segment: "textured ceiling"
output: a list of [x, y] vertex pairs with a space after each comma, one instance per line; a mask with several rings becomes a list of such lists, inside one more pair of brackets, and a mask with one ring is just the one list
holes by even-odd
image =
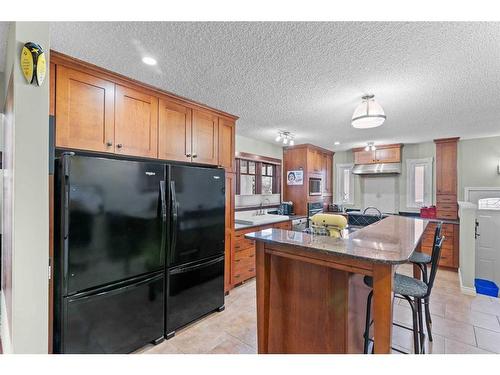
[[[128, 23], [51, 23], [52, 48], [59, 51], [239, 116], [237, 133], [273, 143], [278, 128], [296, 133], [298, 143], [310, 142], [333, 150], [362, 145], [368, 141], [414, 143], [442, 137], [460, 136], [466, 138], [500, 135], [500, 23], [380, 23], [376, 22], [286, 23]], [[350, 127], [350, 118], [364, 93], [373, 93], [386, 112], [387, 120], [382, 127], [369, 130], [357, 130]], [[142, 55], [151, 55], [159, 61], [156, 67], [145, 66], [141, 61]], [[333, 141], [341, 141], [341, 146], [333, 146]]]

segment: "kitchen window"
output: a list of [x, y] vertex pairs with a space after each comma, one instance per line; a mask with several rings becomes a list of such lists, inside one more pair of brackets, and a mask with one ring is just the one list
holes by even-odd
[[406, 180], [407, 186], [407, 208], [420, 208], [426, 206], [430, 206], [432, 203], [432, 190], [433, 158], [427, 158], [425, 159], [407, 159], [407, 173]]
[[354, 164], [337, 164], [336, 169], [336, 203], [341, 204], [354, 204], [354, 176], [352, 172]]
[[251, 160], [240, 158], [236, 158], [237, 171], [236, 186], [236, 195], [255, 195], [260, 194], [264, 195], [279, 194], [281, 186], [281, 164], [275, 164], [262, 161]]

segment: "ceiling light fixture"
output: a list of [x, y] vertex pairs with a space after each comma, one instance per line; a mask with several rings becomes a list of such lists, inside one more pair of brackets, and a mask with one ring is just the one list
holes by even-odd
[[295, 135], [288, 131], [281, 130], [278, 132], [278, 136], [275, 139], [276, 142], [280, 142], [281, 141], [284, 145], [288, 145], [293, 146], [295, 142], [294, 141]]
[[365, 148], [365, 151], [375, 151], [376, 149], [376, 148], [373, 142], [369, 142]]
[[147, 56], [146, 56], [142, 58], [142, 62], [146, 64], [147, 65], [153, 66], [157, 64], [156, 58], [155, 60], [154, 58]]
[[351, 123], [354, 128], [363, 129], [373, 128], [382, 125], [386, 118], [383, 108], [374, 100], [374, 95], [366, 95], [362, 97], [362, 103], [358, 105], [353, 114]]
[[339, 141], [335, 141], [334, 144], [335, 145], [340, 145], [340, 142]]

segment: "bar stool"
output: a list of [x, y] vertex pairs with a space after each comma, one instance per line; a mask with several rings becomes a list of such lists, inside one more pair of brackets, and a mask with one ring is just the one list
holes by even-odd
[[[418, 266], [422, 272], [422, 277], [423, 281], [427, 284], [429, 283], [427, 271], [427, 267], [431, 262], [432, 256], [422, 252], [413, 252], [409, 259], [410, 262]], [[429, 304], [430, 304], [429, 298], [423, 299], [426, 321], [426, 325], [429, 341], [433, 341], [431, 329], [431, 323], [432, 323]], [[433, 243], [435, 245], [441, 236], [442, 222], [439, 222], [437, 225], [434, 236]]]
[[[429, 298], [437, 271], [441, 252], [442, 245], [444, 237], [439, 237], [433, 247], [431, 258], [431, 268], [428, 283], [415, 278], [396, 273], [394, 274], [393, 289], [396, 298], [405, 299], [410, 305], [412, 313], [413, 328], [412, 326], [415, 354], [424, 353], [424, 341], [425, 337], [423, 331], [422, 306], [422, 301]], [[367, 299], [367, 305], [365, 326], [364, 339], [364, 353], [367, 354], [370, 339], [369, 334], [369, 330], [372, 323], [371, 316], [371, 303], [373, 295], [373, 290], [371, 290]], [[364, 276], [364, 282], [368, 287], [373, 287], [373, 278], [369, 276]], [[398, 326], [407, 329], [408, 327], [393, 323]]]

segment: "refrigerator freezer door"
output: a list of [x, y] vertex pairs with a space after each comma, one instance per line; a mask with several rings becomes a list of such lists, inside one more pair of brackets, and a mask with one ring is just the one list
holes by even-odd
[[64, 326], [61, 347], [57, 350], [63, 353], [129, 353], [163, 336], [164, 328], [164, 273], [160, 272], [149, 278], [136, 280], [131, 283], [125, 283], [114, 285], [91, 294], [78, 295], [64, 298]]
[[165, 180], [165, 165], [153, 162], [128, 161], [75, 155], [69, 158], [69, 164], [66, 168], [67, 182], [65, 189], [68, 193], [66, 209], [67, 214], [63, 224], [67, 229], [67, 238], [64, 242], [64, 257], [63, 264], [65, 280], [63, 294], [68, 295], [162, 269], [164, 265], [164, 238], [166, 234], [162, 229], [164, 225], [162, 205], [161, 183]]
[[199, 263], [173, 268], [168, 270], [167, 290], [167, 319], [166, 336], [181, 327], [224, 305], [224, 255]]
[[220, 169], [185, 166], [170, 166], [170, 193], [170, 212], [171, 216], [170, 227], [170, 245], [169, 266], [175, 266], [204, 259], [224, 253], [225, 223], [225, 178], [224, 171]]

